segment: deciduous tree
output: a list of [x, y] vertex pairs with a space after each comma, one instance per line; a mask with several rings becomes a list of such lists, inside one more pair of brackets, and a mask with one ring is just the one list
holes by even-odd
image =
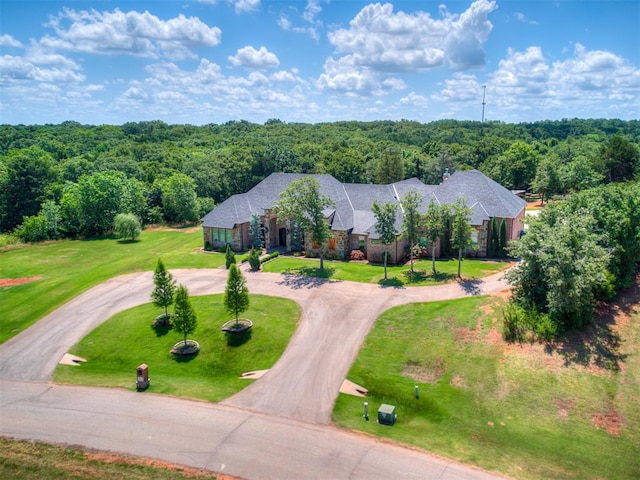
[[458, 278], [461, 278], [461, 268], [462, 254], [463, 250], [471, 246], [471, 238], [472, 228], [470, 224], [472, 211], [467, 205], [464, 199], [459, 198], [453, 206], [452, 231], [451, 241], [454, 248], [458, 250], [458, 269], [457, 274]]
[[181, 173], [177, 173], [172, 175], [162, 183], [162, 200], [165, 216], [168, 221], [173, 222], [182, 223], [194, 221], [198, 218], [198, 206], [195, 181], [190, 177]]
[[327, 196], [321, 193], [319, 181], [312, 177], [304, 177], [293, 181], [281, 193], [279, 199], [276, 203], [275, 210], [280, 222], [290, 218], [300, 225], [302, 230], [310, 234], [312, 242], [318, 245], [320, 260], [320, 269], [324, 270], [324, 251], [331, 234], [323, 212], [328, 208], [334, 206], [333, 201]]
[[397, 234], [395, 227], [397, 206], [391, 202], [386, 202], [381, 205], [374, 201], [372, 206], [372, 210], [376, 219], [375, 228], [381, 242], [385, 246], [385, 250], [383, 255], [384, 259], [384, 279], [387, 280], [388, 251], [386, 247], [395, 241]]
[[114, 230], [117, 236], [120, 238], [130, 239], [132, 241], [136, 240], [142, 231], [142, 227], [139, 218], [135, 215], [131, 213], [121, 213], [116, 216], [114, 222]]
[[403, 236], [409, 241], [410, 247], [410, 270], [413, 275], [414, 272], [414, 245], [418, 242], [421, 232], [421, 227], [422, 219], [419, 210], [422, 200], [421, 195], [415, 190], [410, 190], [401, 201], [401, 205], [403, 210], [403, 223], [402, 221]]
[[530, 222], [527, 234], [514, 244], [511, 250], [512, 254], [521, 258], [519, 265], [507, 274], [508, 281], [513, 287], [514, 298], [527, 308], [546, 313], [551, 321], [558, 326], [559, 332], [572, 328], [581, 328], [591, 320], [596, 291], [607, 279], [606, 273], [609, 260], [609, 253], [603, 244], [606, 240], [602, 233], [594, 232], [595, 219], [584, 210], [578, 215], [552, 209], [542, 212], [540, 219]]
[[449, 211], [448, 207], [438, 204], [435, 199], [431, 199], [428, 206], [427, 211], [424, 217], [424, 234], [431, 247], [432, 259], [432, 270], [435, 275], [436, 271], [436, 265], [435, 258], [436, 244], [439, 238], [441, 238], [444, 233], [447, 217], [449, 215]]

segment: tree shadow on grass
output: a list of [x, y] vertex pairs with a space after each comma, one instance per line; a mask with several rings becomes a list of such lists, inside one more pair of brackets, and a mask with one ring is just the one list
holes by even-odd
[[562, 356], [565, 366], [580, 365], [586, 368], [595, 367], [614, 372], [619, 371], [627, 356], [619, 352], [620, 342], [620, 337], [617, 332], [612, 331], [611, 324], [597, 321], [594, 325], [588, 327], [584, 332], [569, 332], [562, 338], [552, 343], [545, 344], [545, 351], [550, 354], [554, 352]]
[[165, 324], [157, 323], [152, 323], [151, 327], [157, 337], [162, 337], [166, 335], [172, 330], [172, 325], [169, 323]]
[[200, 350], [199, 350], [195, 352], [195, 353], [187, 355], [177, 355], [173, 354], [172, 357], [173, 357], [175, 362], [178, 363], [188, 363], [194, 360], [199, 354]]
[[620, 352], [621, 340], [618, 330], [621, 324], [628, 320], [629, 315], [633, 314], [635, 307], [640, 301], [640, 285], [637, 281], [635, 286], [622, 291], [617, 299], [600, 307], [596, 313], [594, 323], [584, 330], [579, 332], [573, 331], [569, 332], [562, 338], [545, 346], [547, 353], [555, 352], [563, 357], [565, 366], [576, 364], [587, 368], [591, 366], [615, 372], [620, 370], [628, 355]]
[[140, 242], [140, 240], [138, 239], [120, 239], [116, 242], [119, 244], [132, 244]]
[[248, 329], [240, 333], [225, 332], [226, 341], [228, 346], [233, 347], [238, 347], [246, 343], [251, 339], [252, 335], [252, 329]]
[[389, 278], [385, 280], [383, 279], [379, 281], [378, 282], [379, 285], [384, 288], [395, 288], [400, 289], [405, 288], [405, 286], [403, 282], [398, 278]]
[[302, 267], [295, 269], [290, 269], [282, 273], [284, 280], [280, 283], [295, 289], [306, 288], [311, 288], [318, 287], [328, 282], [337, 281], [329, 279], [335, 273], [335, 269], [331, 267], [325, 267], [323, 271], [318, 267]]
[[418, 283], [424, 281], [427, 277], [425, 270], [416, 270], [412, 271], [410, 270], [402, 271], [402, 275], [406, 278], [406, 283], [409, 284], [414, 283]]

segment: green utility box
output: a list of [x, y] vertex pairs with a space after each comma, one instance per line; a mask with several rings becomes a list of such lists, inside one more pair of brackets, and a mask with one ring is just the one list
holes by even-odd
[[395, 406], [390, 405], [386, 404], [382, 404], [378, 410], [378, 423], [386, 425], [394, 425], [398, 416], [395, 413]]

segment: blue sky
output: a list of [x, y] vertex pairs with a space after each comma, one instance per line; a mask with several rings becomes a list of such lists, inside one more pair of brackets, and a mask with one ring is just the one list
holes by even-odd
[[514, 122], [569, 118], [640, 118], [640, 4], [637, 0], [527, 1], [508, 0], [371, 2], [336, 0], [279, 1], [253, 0], [56, 1], [2, 0], [0, 4], [0, 123], [44, 124], [72, 120], [88, 124], [121, 124], [129, 121], [162, 120], [168, 123], [204, 124], [240, 120], [262, 123], [269, 119], [312, 123], [342, 120], [414, 120], [426, 122], [442, 119], [481, 120], [483, 89], [486, 85], [485, 119]]

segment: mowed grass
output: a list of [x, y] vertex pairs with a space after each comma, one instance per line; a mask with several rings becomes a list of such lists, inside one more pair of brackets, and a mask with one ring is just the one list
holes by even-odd
[[[294, 274], [312, 277], [329, 278], [339, 280], [395, 286], [427, 286], [450, 282], [454, 281], [457, 277], [458, 259], [436, 259], [436, 266], [437, 274], [433, 274], [431, 260], [420, 259], [414, 262], [414, 275], [411, 274], [409, 265], [388, 265], [387, 270], [388, 279], [384, 281], [384, 267], [380, 264], [375, 264], [341, 261], [324, 261], [324, 271], [319, 269], [319, 259], [307, 259], [285, 256], [281, 256], [264, 264], [262, 268], [267, 272]], [[486, 276], [511, 266], [513, 262], [472, 259], [462, 259], [461, 274], [464, 279], [474, 279]]]
[[[595, 367], [588, 362], [602, 353], [594, 344], [567, 345], [550, 353], [541, 345], [509, 345], [502, 342], [494, 319], [502, 301], [496, 298], [475, 298], [402, 306], [385, 312], [369, 334], [347, 378], [370, 390], [367, 399], [340, 394], [333, 413], [333, 420], [340, 426], [395, 440], [519, 479], [640, 479], [640, 404], [640, 313], [636, 313], [617, 341], [615, 332], [604, 332], [615, 341], [603, 343], [618, 349], [610, 355], [623, 359], [618, 370]], [[395, 426], [378, 425], [376, 421], [377, 409], [383, 402], [397, 406], [398, 421]], [[370, 422], [363, 419], [363, 400], [369, 402]], [[419, 388], [419, 399], [413, 395], [416, 384]]]
[[250, 308], [241, 315], [253, 321], [254, 325], [247, 335], [228, 336], [220, 330], [223, 323], [234, 318], [224, 311], [222, 295], [190, 297], [199, 321], [196, 331], [187, 337], [200, 343], [200, 351], [197, 355], [181, 357], [170, 353], [172, 346], [183, 339], [183, 335], [171, 329], [152, 327], [153, 319], [162, 311], [150, 304], [143, 305], [119, 313], [98, 327], [71, 349], [70, 353], [88, 360], [79, 366], [58, 365], [54, 373], [54, 382], [111, 387], [119, 387], [135, 390], [136, 368], [145, 362], [149, 367], [150, 388], [146, 391], [214, 401], [219, 401], [232, 395], [247, 386], [252, 381], [238, 378], [244, 372], [270, 368], [283, 353], [295, 329], [301, 313], [298, 305], [291, 300], [250, 294]]
[[168, 269], [179, 268], [215, 268], [225, 263], [223, 254], [206, 254], [200, 251], [202, 244], [202, 231], [198, 228], [185, 230], [144, 231], [138, 242], [121, 242], [115, 239], [106, 239], [63, 241], [41, 244], [13, 246], [0, 252], [0, 279], [40, 277], [40, 279], [23, 284], [0, 288], [0, 304], [3, 308], [0, 324], [0, 343], [4, 342], [82, 292], [112, 277], [123, 274], [154, 269], [158, 258], [162, 258]]
[[7, 480], [40, 480], [44, 479], [73, 480], [113, 479], [124, 480], [215, 480], [216, 476], [210, 472], [137, 457], [96, 452], [75, 447], [60, 446], [43, 443], [0, 438], [0, 478]]

